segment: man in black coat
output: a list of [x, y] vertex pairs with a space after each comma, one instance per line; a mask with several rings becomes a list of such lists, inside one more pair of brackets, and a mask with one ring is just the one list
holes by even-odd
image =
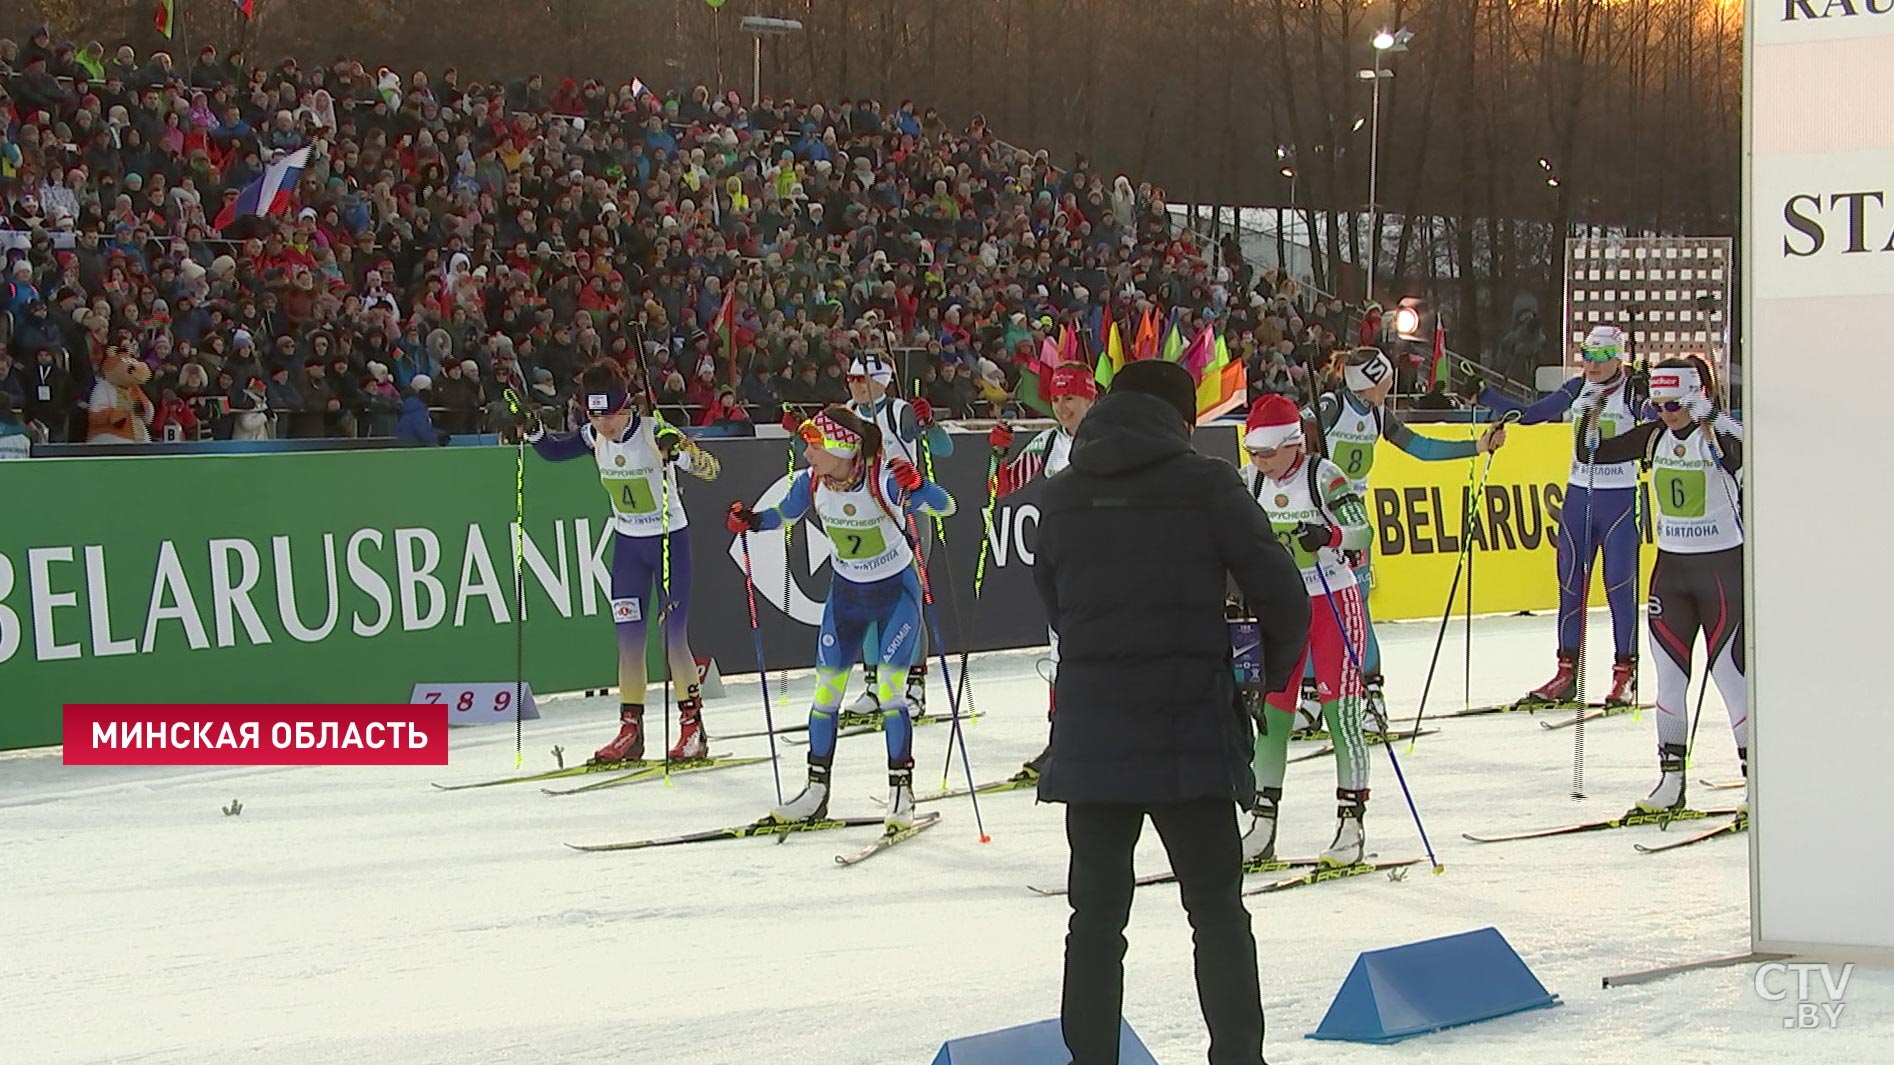
[[1127, 925], [1134, 887], [1133, 852], [1148, 814], [1164, 841], [1194, 933], [1196, 981], [1211, 1040], [1210, 1065], [1262, 1065], [1262, 1017], [1255, 943], [1244, 903], [1237, 811], [1253, 802], [1252, 724], [1237, 695], [1224, 607], [1231, 577], [1260, 622], [1266, 691], [1286, 685], [1308, 630], [1309, 602], [1298, 569], [1229, 464], [1191, 449], [1196, 389], [1187, 370], [1173, 363], [1146, 360], [1123, 370], [1075, 434], [1069, 468], [1045, 484], [1034, 578], [1061, 650], [1051, 742], [1037, 791], [1042, 801], [1067, 803], [1070, 908], [1061, 1013], [1064, 1036], [1075, 1065], [1117, 1065]]

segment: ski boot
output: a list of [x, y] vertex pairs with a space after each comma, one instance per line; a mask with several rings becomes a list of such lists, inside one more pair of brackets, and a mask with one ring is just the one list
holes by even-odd
[[917, 723], [926, 717], [926, 665], [915, 665], [909, 669], [906, 682], [905, 695], [909, 708], [911, 721]]
[[1747, 787], [1748, 769], [1746, 747], [1739, 747], [1738, 751], [1741, 767], [1742, 776], [1745, 783], [1743, 798], [1736, 808], [1739, 819], [1747, 821], [1749, 813], [1749, 804]]
[[1319, 686], [1313, 678], [1306, 678], [1302, 683], [1291, 733], [1291, 739], [1319, 738], [1319, 734], [1325, 731]]
[[1686, 746], [1676, 744], [1662, 744], [1660, 748], [1660, 780], [1650, 795], [1636, 804], [1636, 811], [1646, 813], [1676, 812], [1686, 808], [1685, 768]]
[[1021, 769], [1010, 778], [1013, 782], [1035, 782], [1039, 779], [1045, 761], [1049, 753], [1049, 745], [1037, 755], [1023, 763]]
[[1365, 837], [1363, 826], [1368, 789], [1355, 790], [1337, 789], [1336, 795], [1340, 803], [1337, 810], [1338, 824], [1334, 840], [1318, 857], [1318, 864], [1325, 868], [1345, 868], [1363, 862], [1365, 851]]
[[861, 694], [842, 710], [838, 723], [843, 728], [879, 721], [881, 712], [881, 705], [877, 691], [878, 669], [873, 665], [864, 665], [864, 688]]
[[1637, 655], [1616, 655], [1613, 666], [1611, 687], [1604, 700], [1606, 708], [1627, 707], [1633, 705], [1636, 701]]
[[821, 820], [827, 816], [830, 787], [830, 766], [811, 764], [808, 771], [808, 782], [805, 788], [799, 795], [771, 811], [767, 819], [779, 823], [813, 822]]
[[592, 760], [595, 764], [642, 761], [644, 753], [644, 739], [642, 727], [644, 708], [639, 704], [622, 704], [621, 709], [621, 725], [619, 733], [613, 740], [596, 751]]
[[1247, 865], [1274, 862], [1276, 855], [1276, 837], [1279, 803], [1282, 793], [1282, 788], [1260, 788], [1258, 794], [1256, 804], [1252, 809], [1252, 822], [1241, 842], [1243, 863]]
[[1529, 709], [1550, 706], [1571, 701], [1577, 697], [1577, 652], [1560, 650], [1557, 656], [1557, 670], [1552, 678], [1520, 699], [1514, 706]]
[[891, 835], [911, 827], [916, 821], [916, 806], [912, 786], [912, 768], [902, 768], [889, 770], [890, 793], [884, 823], [884, 832]]
[[1362, 677], [1363, 689], [1364, 728], [1380, 734], [1383, 738], [1387, 737], [1389, 729], [1388, 713], [1383, 691], [1384, 679], [1380, 673], [1364, 673]]
[[697, 686], [692, 685], [679, 705], [679, 736], [669, 752], [669, 759], [673, 762], [702, 760], [709, 757], [707, 742], [708, 736], [701, 722], [702, 701]]

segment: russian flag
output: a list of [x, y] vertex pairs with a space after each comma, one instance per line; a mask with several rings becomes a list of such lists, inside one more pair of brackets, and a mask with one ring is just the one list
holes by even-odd
[[254, 15], [254, 4], [255, 0], [232, 0], [245, 19], [251, 19]]
[[234, 202], [224, 207], [213, 223], [220, 232], [244, 216], [265, 216], [285, 211], [291, 202], [291, 197], [310, 156], [310, 148], [305, 146], [270, 164], [261, 176], [245, 187]]

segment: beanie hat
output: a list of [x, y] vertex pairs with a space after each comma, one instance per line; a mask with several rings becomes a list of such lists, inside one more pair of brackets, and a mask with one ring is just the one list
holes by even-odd
[[432, 383], [431, 379], [428, 375], [422, 374], [417, 374], [412, 378], [410, 383], [413, 390], [417, 392], [429, 389]]
[[1358, 394], [1392, 379], [1393, 369], [1388, 357], [1377, 347], [1361, 347], [1352, 351], [1344, 368], [1345, 383], [1349, 390]]
[[1267, 393], [1252, 404], [1247, 420], [1243, 446], [1247, 449], [1272, 449], [1301, 443], [1303, 439], [1302, 417], [1296, 406], [1280, 393]]
[[1189, 371], [1180, 364], [1161, 360], [1141, 360], [1130, 363], [1113, 377], [1108, 393], [1139, 392], [1155, 396], [1163, 400], [1176, 410], [1187, 426], [1194, 425], [1196, 412], [1196, 384]]

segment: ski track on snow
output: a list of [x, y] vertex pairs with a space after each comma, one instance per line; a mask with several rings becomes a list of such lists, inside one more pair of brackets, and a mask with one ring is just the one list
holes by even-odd
[[[404, 1065], [725, 1065], [922, 1065], [946, 1038], [1056, 1016], [1066, 904], [1025, 890], [1064, 879], [1062, 814], [1019, 791], [981, 801], [992, 843], [980, 845], [966, 799], [941, 802], [942, 826], [856, 868], [836, 869], [831, 859], [874, 838], [871, 828], [623, 853], [577, 854], [561, 845], [673, 834], [753, 819], [776, 801], [767, 764], [550, 800], [533, 783], [442, 794], [428, 785], [513, 775], [514, 729], [455, 729], [448, 768], [68, 769], [49, 751], [0, 756], [0, 904], [8, 925], [0, 1001], [9, 1046], [0, 1059], [38, 1065], [323, 1065], [361, 1060]], [[1657, 856], [1632, 850], [1653, 827], [1479, 846], [1459, 834], [1615, 816], [1654, 782], [1654, 726], [1648, 714], [1586, 724], [1586, 803], [1570, 801], [1572, 739], [1521, 714], [1439, 721], [1440, 733], [1396, 746], [1445, 874], [1417, 865], [1398, 883], [1378, 874], [1249, 900], [1259, 946], [1272, 1063], [1703, 1063], [1894, 1061], [1890, 973], [1856, 970], [1838, 1031], [1785, 1032], [1783, 1004], [1753, 994], [1753, 966], [1701, 972], [1627, 988], [1601, 990], [1601, 976], [1747, 949], [1747, 842], [1740, 835]], [[1382, 1047], [1307, 1041], [1358, 952], [1495, 924], [1564, 1005]], [[1172, 886], [1140, 890], [1128, 935], [1126, 1015], [1162, 1063], [1202, 1062], [1206, 1043], [1190, 973], [1189, 930]], [[1044, 743], [1044, 690], [1032, 650], [977, 656], [973, 677], [984, 720], [964, 727], [981, 782], [1006, 775]], [[1543, 680], [1553, 664], [1551, 618], [1476, 618], [1474, 703], [1508, 700]], [[551, 768], [554, 743], [573, 764], [614, 731], [615, 697], [549, 699], [525, 730], [525, 772]], [[1280, 842], [1285, 853], [1314, 853], [1332, 833], [1332, 763], [1291, 766]], [[877, 816], [885, 764], [879, 736], [845, 740], [837, 758], [834, 813]], [[1393, 713], [1413, 714], [1436, 627], [1424, 622], [1381, 626]], [[1375, 749], [1369, 847], [1389, 859], [1422, 853], [1386, 754]], [[1690, 779], [1731, 778], [1737, 767], [1720, 700], [1709, 701]], [[712, 735], [762, 726], [754, 679], [742, 678], [705, 712]], [[1449, 630], [1428, 716], [1461, 707], [1462, 628]], [[916, 731], [917, 789], [934, 788], [951, 729], [936, 725]], [[810, 679], [796, 673], [778, 727], [803, 719]], [[802, 749], [783, 748], [784, 791], [801, 788]], [[1163, 868], [1162, 847], [1147, 829], [1137, 868]], [[1692, 789], [1695, 805], [1723, 805], [1737, 793]], [[726, 753], [767, 754], [765, 738], [725, 744]], [[1607, 657], [1594, 654], [1588, 691], [1603, 691]], [[1591, 617], [1592, 646], [1609, 647], [1608, 620]], [[929, 708], [945, 713], [948, 699], [935, 675]], [[1641, 688], [1656, 691], [1648, 656]]]

